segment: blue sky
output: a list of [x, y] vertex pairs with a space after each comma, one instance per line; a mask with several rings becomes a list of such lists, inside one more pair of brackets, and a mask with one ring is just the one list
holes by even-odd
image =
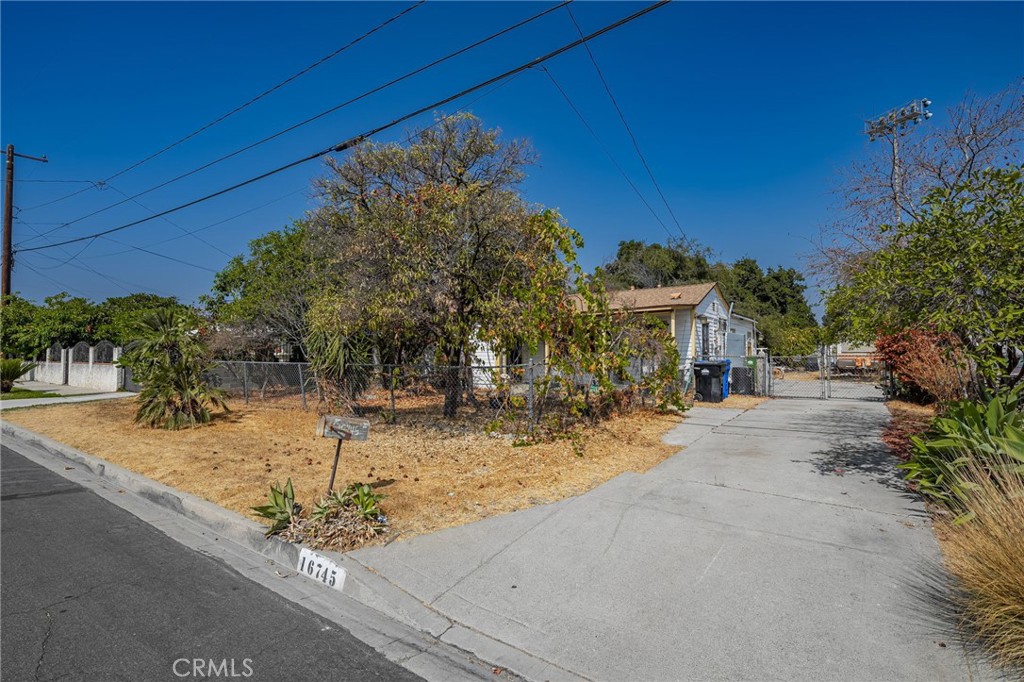
[[[36, 206], [88, 185], [38, 181], [103, 179], [207, 123], [391, 17], [410, 3], [270, 2], [90, 3], [2, 2], [1, 144], [14, 143], [19, 152], [50, 157], [49, 164], [17, 161], [15, 243], [35, 246], [115, 227], [203, 195], [328, 146], [555, 49], [577, 37], [564, 9], [419, 76], [201, 173], [38, 239], [32, 237], [139, 192], [308, 117], [544, 9], [551, 3], [431, 1], [247, 109], [111, 183], [48, 206]], [[934, 100], [932, 126], [968, 91], [990, 95], [1024, 73], [1024, 2], [674, 3], [593, 41], [591, 47], [685, 233], [711, 247], [724, 261], [753, 256], [763, 264], [799, 267], [821, 225], [833, 220], [836, 171], [870, 151], [862, 120], [920, 96]], [[63, 290], [98, 300], [143, 289], [192, 301], [209, 288], [214, 272], [263, 232], [280, 228], [312, 207], [308, 183], [324, 169], [316, 160], [218, 199], [112, 235], [116, 239], [199, 267], [186, 265], [104, 240], [17, 255], [13, 287], [34, 301]], [[588, 269], [612, 259], [620, 239], [663, 241], [667, 232], [648, 212], [542, 72], [527, 72], [475, 102], [470, 109], [489, 125], [531, 141], [540, 159], [524, 186], [528, 200], [558, 208], [587, 241], [580, 259]], [[673, 233], [677, 233], [584, 51], [580, 48], [548, 62], [548, 67]], [[595, 30], [645, 6], [639, 3], [575, 2], [572, 10], [585, 31]], [[404, 139], [413, 126], [431, 123], [428, 114], [375, 139]], [[195, 237], [165, 240], [212, 224]]]

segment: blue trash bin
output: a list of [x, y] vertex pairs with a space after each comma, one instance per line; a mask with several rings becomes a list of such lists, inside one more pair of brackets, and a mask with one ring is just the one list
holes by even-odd
[[723, 399], [728, 397], [730, 393], [730, 382], [731, 360], [725, 358], [724, 363], [725, 367], [723, 372], [722, 393]]

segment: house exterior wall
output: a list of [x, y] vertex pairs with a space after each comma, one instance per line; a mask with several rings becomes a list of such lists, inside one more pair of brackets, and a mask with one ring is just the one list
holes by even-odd
[[729, 320], [729, 326], [726, 347], [726, 357], [735, 358], [751, 356], [756, 353], [755, 323], [749, 320], [734, 317]]
[[[696, 344], [694, 354], [696, 358], [716, 358], [725, 356], [729, 313], [728, 306], [715, 288], [695, 307], [696, 321]], [[708, 323], [708, 348], [704, 347], [703, 323]]]
[[676, 318], [675, 333], [676, 344], [680, 355], [681, 368], [685, 368], [690, 361], [691, 363], [693, 358], [692, 349], [692, 334], [693, 316], [691, 308], [680, 308], [675, 311]]

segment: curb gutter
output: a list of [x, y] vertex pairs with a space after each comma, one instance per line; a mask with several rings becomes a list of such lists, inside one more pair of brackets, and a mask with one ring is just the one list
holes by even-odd
[[[265, 537], [265, 526], [194, 495], [188, 494], [14, 424], [3, 422], [2, 429], [3, 440], [12, 439], [36, 450], [23, 453], [34, 461], [86, 487], [152, 525], [176, 540], [219, 559], [250, 559], [244, 555], [254, 552], [264, 557], [262, 570], [240, 570], [245, 576], [349, 630], [356, 637], [389, 658], [429, 680], [478, 679], [510, 679], [496, 676], [491, 667], [500, 668], [531, 682], [582, 681], [587, 679], [447, 618], [346, 554], [325, 550], [315, 550], [345, 569], [348, 575], [342, 593], [309, 579], [281, 580], [295, 576], [301, 545]], [[143, 506], [125, 499], [125, 490], [183, 520], [177, 523], [147, 518]], [[70, 476], [65, 461], [80, 467], [99, 480], [81, 480], [83, 476]], [[195, 546], [196, 527], [210, 542]]]

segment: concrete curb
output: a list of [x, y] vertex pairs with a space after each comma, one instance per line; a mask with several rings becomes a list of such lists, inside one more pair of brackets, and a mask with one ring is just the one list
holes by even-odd
[[[585, 678], [447, 618], [348, 555], [326, 550], [315, 550], [344, 568], [348, 574], [343, 594], [324, 587], [323, 593], [313, 598], [318, 605], [329, 610], [348, 612], [338, 601], [345, 596], [374, 611], [428, 636], [433, 641], [457, 648], [527, 680], [548, 682], [556, 680], [581, 681]], [[0, 431], [5, 439], [12, 438], [40, 449], [54, 457], [71, 462], [161, 508], [176, 514], [245, 549], [253, 551], [294, 572], [302, 546], [264, 535], [265, 527], [257, 522], [198, 497], [178, 490], [17, 425], [3, 422]], [[312, 606], [308, 598], [300, 598], [300, 604]], [[431, 670], [413, 670], [422, 675]]]

